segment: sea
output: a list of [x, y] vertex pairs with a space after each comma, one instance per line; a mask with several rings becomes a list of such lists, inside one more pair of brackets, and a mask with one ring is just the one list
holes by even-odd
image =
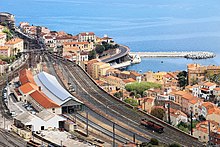
[[106, 34], [114, 39], [117, 43], [129, 46], [131, 51], [137, 52], [138, 51], [209, 51], [213, 52], [217, 55], [215, 58], [202, 60], [195, 60], [180, 58], [143, 58], [141, 63], [127, 67], [127, 70], [135, 70], [139, 72], [154, 71], [167, 71], [186, 70], [187, 64], [192, 63], [198, 63], [204, 65], [220, 65], [220, 13], [219, 8], [220, 4], [220, 0], [135, 0], [1, 0], [0, 5], [0, 11], [2, 12], [6, 11], [15, 15], [17, 25], [21, 22], [28, 22], [31, 24], [36, 25], [45, 26], [52, 30], [59, 31], [65, 31], [74, 35], [83, 32], [91, 31], [100, 37]]

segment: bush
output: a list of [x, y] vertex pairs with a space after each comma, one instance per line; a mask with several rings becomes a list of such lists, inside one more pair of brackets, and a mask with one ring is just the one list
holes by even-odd
[[149, 143], [153, 145], [159, 145], [159, 141], [157, 139], [153, 138], [152, 137]]
[[125, 102], [133, 106], [138, 106], [138, 104], [137, 100], [135, 100], [131, 98], [128, 98], [124, 100]]
[[165, 111], [161, 108], [155, 108], [151, 111], [151, 115], [152, 115], [162, 120], [163, 120], [163, 119], [165, 115]]
[[141, 83], [137, 82], [136, 82], [129, 84], [125, 86], [125, 89], [130, 92], [132, 91], [136, 91], [136, 93], [141, 95], [142, 96], [143, 96], [143, 92], [146, 90], [147, 90], [151, 88], [161, 88], [161, 85], [156, 83], [148, 82], [139, 82]]

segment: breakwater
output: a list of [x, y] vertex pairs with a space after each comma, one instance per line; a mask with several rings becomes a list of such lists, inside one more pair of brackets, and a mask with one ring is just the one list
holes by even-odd
[[132, 56], [134, 55], [138, 55], [143, 58], [144, 57], [177, 57], [181, 58], [194, 59], [201, 59], [214, 58], [216, 55], [214, 53], [210, 52], [198, 51], [194, 51], [196, 52], [132, 52], [128, 53]]

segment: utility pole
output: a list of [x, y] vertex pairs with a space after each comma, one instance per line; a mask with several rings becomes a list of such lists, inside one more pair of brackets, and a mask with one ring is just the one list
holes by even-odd
[[135, 144], [136, 140], [136, 134], [134, 132], [133, 137], [133, 141]]
[[115, 123], [113, 121], [113, 147], [115, 147]]
[[171, 124], [170, 111], [170, 103], [168, 103], [167, 107], [168, 105], [168, 123]]
[[211, 146], [211, 132], [210, 125], [210, 121], [208, 121], [208, 129], [209, 137], [208, 146]]
[[86, 112], [86, 134], [88, 137], [88, 112]]
[[191, 109], [190, 113], [191, 111], [191, 116], [190, 114], [191, 120], [191, 135], [193, 135], [193, 113]]

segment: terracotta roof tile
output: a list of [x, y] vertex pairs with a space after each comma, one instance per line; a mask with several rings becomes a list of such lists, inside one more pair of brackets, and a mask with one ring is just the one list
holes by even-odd
[[43, 107], [47, 109], [49, 108], [53, 108], [60, 107], [60, 106], [46, 96], [45, 94], [38, 90], [37, 90], [29, 95], [38, 103]]
[[35, 85], [31, 83], [27, 83], [19, 87], [19, 90], [24, 94], [26, 94], [30, 92], [38, 89], [38, 86]]
[[25, 70], [21, 70], [19, 74], [19, 81], [20, 81], [22, 85], [29, 82], [35, 85], [37, 85], [34, 80], [32, 73], [30, 70], [24, 69]]
[[12, 39], [6, 42], [5, 44], [8, 45], [13, 45], [18, 43], [22, 41], [23, 41], [23, 39], [17, 38], [13, 39]]

